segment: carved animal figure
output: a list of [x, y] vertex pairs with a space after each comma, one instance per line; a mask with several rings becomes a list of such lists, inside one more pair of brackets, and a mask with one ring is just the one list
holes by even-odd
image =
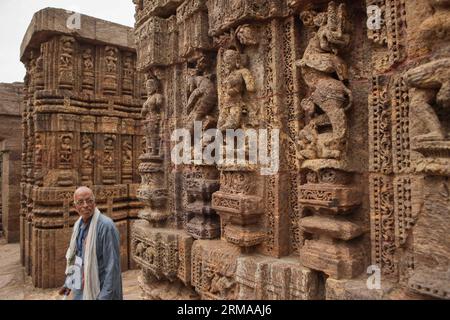
[[[317, 13], [310, 11], [306, 11], [301, 14], [302, 20], [306, 26], [311, 26], [319, 28], [309, 43], [302, 59], [295, 64], [301, 68], [304, 80], [311, 91], [308, 97], [301, 103], [305, 113], [310, 114], [310, 120], [300, 134], [300, 146], [303, 150], [301, 156], [306, 159], [323, 158], [329, 158], [340, 159], [344, 149], [347, 130], [347, 121], [345, 113], [352, 105], [352, 92], [345, 86], [344, 81], [348, 79], [348, 72], [346, 64], [338, 55], [339, 49], [348, 45], [350, 38], [346, 31], [345, 5], [341, 4], [337, 9], [335, 2], [330, 2], [326, 13]], [[332, 127], [332, 134], [321, 139], [317, 129], [319, 124], [325, 124], [324, 117], [315, 112], [316, 107], [323, 111]]]
[[415, 141], [434, 140], [440, 140], [445, 139], [447, 134], [444, 129], [435, 111], [435, 107], [450, 109], [450, 58], [446, 58], [427, 63], [407, 71], [404, 77], [406, 82], [410, 87], [410, 105], [412, 116], [413, 126], [424, 126], [425, 133], [415, 137]]

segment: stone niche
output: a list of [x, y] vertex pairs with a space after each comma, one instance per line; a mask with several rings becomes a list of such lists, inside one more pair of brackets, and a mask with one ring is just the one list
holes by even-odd
[[[142, 269], [140, 282], [145, 298], [224, 299], [339, 299], [448, 298], [449, 278], [448, 210], [449, 206], [448, 60], [450, 55], [448, 37], [449, 1], [363, 0], [356, 1], [300, 0], [187, 0], [183, 1], [136, 1], [137, 69], [146, 75], [147, 101], [142, 105], [143, 133], [146, 138], [145, 152], [140, 158], [139, 173], [143, 180], [136, 193], [144, 205], [132, 230], [132, 254]], [[276, 154], [279, 161], [275, 167], [262, 162], [198, 161], [197, 154], [211, 151], [206, 143], [187, 150], [183, 163], [172, 162], [172, 155], [180, 144], [170, 138], [175, 129], [184, 129], [187, 145], [191, 145], [193, 132], [216, 129], [213, 139], [222, 139], [230, 129], [268, 133], [268, 155]], [[249, 158], [250, 138], [234, 152]]]
[[65, 10], [49, 8], [36, 12], [24, 37], [21, 49], [21, 60], [26, 66], [23, 124], [23, 142], [20, 211], [22, 262], [36, 287], [46, 288], [61, 286], [64, 280], [65, 253], [69, 243], [72, 227], [78, 216], [73, 207], [73, 193], [78, 186], [84, 185], [93, 188], [99, 210], [114, 220], [120, 233], [122, 271], [136, 267], [129, 253], [131, 238], [130, 226], [142, 206], [137, 196], [140, 179], [138, 168], [145, 144], [141, 127], [141, 107], [145, 94], [143, 79], [136, 70], [136, 52], [134, 48], [133, 29], [87, 16], [81, 15], [81, 28], [75, 32], [67, 27], [67, 21], [70, 15]]
[[14, 242], [18, 242], [20, 238], [20, 185], [21, 163], [22, 129], [22, 119], [21, 119], [23, 95], [23, 83], [14, 83], [10, 84], [2, 83], [0, 85], [0, 237], [2, 233], [9, 243]]

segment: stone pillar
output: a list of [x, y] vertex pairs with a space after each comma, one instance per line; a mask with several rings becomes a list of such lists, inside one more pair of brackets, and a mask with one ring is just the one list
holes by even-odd
[[[137, 200], [136, 190], [140, 180], [138, 173], [143, 137], [140, 112], [143, 92], [143, 78], [136, 72], [136, 54], [134, 46], [132, 29], [81, 15], [81, 29], [75, 34], [65, 26], [70, 15], [63, 10], [49, 8], [37, 12], [24, 38], [20, 57], [27, 69], [23, 121], [24, 135], [23, 170], [21, 190], [22, 258], [28, 274], [32, 275], [34, 285], [43, 288], [60, 286], [64, 280], [65, 253], [69, 244], [72, 227], [78, 216], [73, 207], [73, 193], [78, 186], [85, 185], [93, 189], [98, 207], [102, 213], [114, 220], [120, 233], [122, 271], [126, 271], [132, 264], [129, 254], [129, 225], [143, 205]], [[45, 21], [57, 21], [49, 26]]]
[[[350, 116], [351, 110], [359, 107], [364, 101], [359, 100], [353, 91], [348, 70], [348, 63], [343, 54], [352, 44], [354, 33], [347, 20], [348, 12], [346, 5], [329, 2], [323, 13], [328, 21], [319, 26], [312, 22], [320, 13], [307, 10], [299, 13], [306, 28], [316, 31], [309, 41], [302, 59], [296, 62], [309, 89], [307, 94], [301, 102], [305, 124], [299, 135], [299, 154], [302, 161], [301, 170], [301, 181], [299, 201], [303, 212], [299, 222], [305, 241], [300, 251], [300, 259], [304, 265], [323, 272], [334, 279], [353, 278], [359, 276], [365, 269], [367, 261], [367, 239], [365, 245], [365, 218], [362, 209], [364, 186], [364, 179], [361, 174], [365, 164], [354, 160], [357, 145], [350, 145], [350, 135], [358, 129], [351, 126], [351, 121], [355, 116]], [[319, 38], [321, 34], [328, 34], [324, 43]], [[317, 65], [314, 61], [321, 61]]]
[[1, 217], [1, 230], [8, 242], [19, 242], [20, 238], [20, 181], [21, 159], [21, 141], [22, 137], [21, 122], [21, 112], [23, 84], [19, 83], [11, 84], [0, 84], [0, 156], [2, 160], [0, 167], [2, 177], [1, 180]]

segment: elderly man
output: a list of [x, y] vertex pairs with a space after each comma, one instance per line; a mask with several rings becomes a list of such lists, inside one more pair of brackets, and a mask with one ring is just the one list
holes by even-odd
[[120, 300], [123, 298], [122, 293], [122, 281], [121, 277], [119, 233], [113, 221], [101, 213], [96, 207], [94, 195], [91, 189], [85, 187], [81, 187], [75, 191], [74, 198], [74, 204], [76, 209], [80, 216], [74, 226], [69, 248], [66, 255], [67, 263], [66, 273], [67, 277], [65, 285], [60, 289], [59, 294], [68, 296], [73, 290], [73, 300]]

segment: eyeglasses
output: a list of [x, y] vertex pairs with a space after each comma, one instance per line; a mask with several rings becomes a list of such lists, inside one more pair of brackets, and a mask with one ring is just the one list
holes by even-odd
[[84, 204], [85, 202], [87, 205], [91, 205], [94, 204], [95, 200], [93, 199], [89, 199], [85, 200], [78, 200], [73, 203], [77, 206], [80, 206]]

